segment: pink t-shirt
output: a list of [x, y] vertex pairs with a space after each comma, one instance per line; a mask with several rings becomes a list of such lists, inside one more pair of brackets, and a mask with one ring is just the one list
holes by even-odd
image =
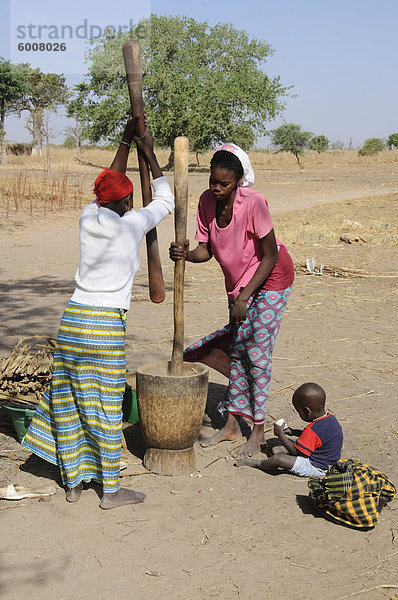
[[[223, 270], [228, 298], [233, 301], [239, 294], [241, 288], [245, 287], [253, 276], [262, 258], [260, 240], [264, 237], [274, 228], [266, 199], [259, 193], [250, 188], [239, 186], [236, 191], [231, 222], [224, 229], [218, 226], [216, 220], [216, 201], [210, 190], [206, 190], [200, 197], [197, 215], [197, 228], [195, 239], [199, 242], [210, 242], [211, 252]], [[272, 286], [265, 285], [264, 289], [279, 290], [284, 289], [293, 283], [294, 275], [293, 264], [284, 246], [277, 240], [280, 255], [266, 282], [272, 281]]]

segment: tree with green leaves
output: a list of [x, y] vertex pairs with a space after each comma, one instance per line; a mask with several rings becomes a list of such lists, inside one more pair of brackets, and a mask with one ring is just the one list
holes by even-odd
[[76, 141], [74, 136], [70, 134], [69, 135], [65, 129], [65, 131], [66, 137], [61, 145], [63, 148], [72, 149], [76, 149]]
[[25, 65], [19, 64], [14, 65], [9, 61], [0, 58], [0, 146], [1, 164], [7, 164], [7, 158], [4, 141], [5, 141], [5, 119], [7, 115], [18, 111], [18, 105], [28, 88], [27, 81], [27, 69]]
[[121, 46], [127, 38], [140, 40], [142, 55], [144, 103], [154, 137], [161, 146], [172, 148], [175, 136], [188, 135], [193, 152], [202, 153], [222, 141], [233, 141], [248, 149], [254, 142], [256, 136], [265, 133], [266, 122], [276, 117], [284, 108], [283, 97], [287, 95], [287, 88], [282, 86], [279, 77], [270, 78], [263, 70], [264, 64], [273, 51], [269, 44], [249, 37], [246, 32], [223, 23], [210, 27], [207, 22], [198, 22], [191, 18], [153, 15], [144, 20], [128, 33], [111, 33], [100, 39], [87, 52], [90, 64], [83, 105], [77, 106], [79, 119], [85, 122], [84, 134], [91, 142], [114, 142], [118, 139], [129, 108], [129, 104]]
[[41, 155], [43, 138], [45, 134], [45, 110], [53, 110], [67, 101], [69, 92], [63, 75], [54, 73], [44, 73], [38, 68], [33, 69], [29, 68], [27, 74], [27, 78], [29, 89], [28, 93], [24, 97], [21, 106], [21, 110], [27, 110], [30, 114], [27, 125], [28, 129], [32, 135], [33, 141], [33, 152]]
[[317, 153], [325, 152], [329, 147], [329, 139], [324, 135], [320, 135], [312, 137], [309, 143], [309, 149], [312, 150], [319, 152]]
[[358, 153], [362, 156], [373, 155], [378, 153], [385, 148], [385, 143], [383, 139], [379, 138], [370, 138], [365, 140], [363, 147], [359, 149]]
[[70, 139], [74, 140], [73, 141], [73, 146], [78, 154], [82, 153], [81, 152], [82, 142], [82, 127], [76, 119], [74, 125], [67, 125], [64, 130], [64, 132], [67, 136], [62, 146], [69, 147], [73, 147], [70, 144]]
[[65, 130], [68, 135], [73, 137], [75, 141], [75, 145], [77, 153], [80, 153], [82, 140], [85, 139], [84, 134], [84, 125], [83, 116], [85, 113], [85, 102], [89, 93], [88, 87], [85, 82], [82, 82], [77, 85], [74, 88], [73, 98], [68, 102], [66, 114], [71, 119], [73, 119], [73, 125], [68, 125]]
[[344, 142], [340, 140], [336, 140], [332, 142], [331, 142], [330, 146], [331, 150], [340, 150], [338, 151], [344, 150]]
[[300, 161], [299, 157], [304, 154], [304, 149], [308, 147], [310, 141], [313, 135], [311, 132], [302, 130], [300, 125], [292, 123], [286, 123], [271, 131], [271, 139], [273, 144], [277, 149], [278, 152], [291, 152], [296, 157], [299, 167], [300, 165]]
[[387, 140], [387, 145], [390, 150], [394, 148], [398, 148], [398, 133], [394, 133], [390, 134]]

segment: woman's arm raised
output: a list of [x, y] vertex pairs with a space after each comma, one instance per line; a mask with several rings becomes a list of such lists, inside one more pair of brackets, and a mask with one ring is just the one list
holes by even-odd
[[110, 169], [125, 174], [126, 172], [127, 165], [130, 148], [135, 133], [135, 129], [138, 121], [138, 117], [134, 117], [134, 118], [130, 115], [128, 119], [122, 139], [113, 161], [111, 165], [110, 164]]

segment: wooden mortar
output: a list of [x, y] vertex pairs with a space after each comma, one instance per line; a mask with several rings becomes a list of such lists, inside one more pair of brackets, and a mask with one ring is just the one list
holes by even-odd
[[[174, 281], [174, 341], [171, 361], [150, 364], [137, 369], [137, 394], [140, 424], [147, 447], [143, 463], [148, 470], [163, 475], [172, 475], [189, 474], [196, 470], [195, 457], [193, 445], [198, 437], [202, 423], [207, 398], [208, 384], [208, 367], [198, 363], [183, 363], [184, 328], [183, 297], [185, 260], [175, 262]], [[186, 237], [187, 205], [188, 199], [188, 153], [189, 145], [187, 137], [177, 137], [174, 144], [175, 158], [175, 231], [177, 243], [184, 244]]]

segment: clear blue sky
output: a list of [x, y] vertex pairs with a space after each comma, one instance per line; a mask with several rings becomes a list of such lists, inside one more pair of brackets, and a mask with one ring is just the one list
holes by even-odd
[[[274, 127], [284, 121], [297, 123], [316, 134], [325, 134], [331, 141], [341, 140], [347, 145], [351, 137], [354, 145], [359, 147], [367, 137], [385, 137], [398, 130], [398, 77], [397, 73], [398, 39], [398, 0], [277, 0], [248, 0], [241, 2], [233, 0], [205, 0], [195, 2], [184, 0], [155, 0], [144, 2], [136, 0], [115, 0], [111, 4], [102, 0], [72, 0], [67, 3], [56, 3], [52, 0], [11, 0], [11, 10], [9, 0], [0, 0], [1, 19], [0, 30], [0, 55], [16, 62], [29, 59], [33, 66], [73, 75], [78, 79], [85, 71], [83, 41], [74, 39], [65, 55], [39, 56], [39, 52], [21, 53], [16, 50], [18, 41], [35, 41], [17, 38], [16, 25], [32, 23], [83, 24], [86, 17], [88, 26], [128, 25], [130, 18], [135, 19], [137, 12], [189, 16], [213, 25], [219, 22], [227, 22], [272, 45], [275, 51], [264, 68], [270, 76], [279, 75], [283, 84], [293, 86], [292, 92], [296, 97], [287, 99], [287, 108], [282, 117], [269, 126]], [[20, 119], [8, 119], [6, 136], [10, 139], [29, 139]]]

